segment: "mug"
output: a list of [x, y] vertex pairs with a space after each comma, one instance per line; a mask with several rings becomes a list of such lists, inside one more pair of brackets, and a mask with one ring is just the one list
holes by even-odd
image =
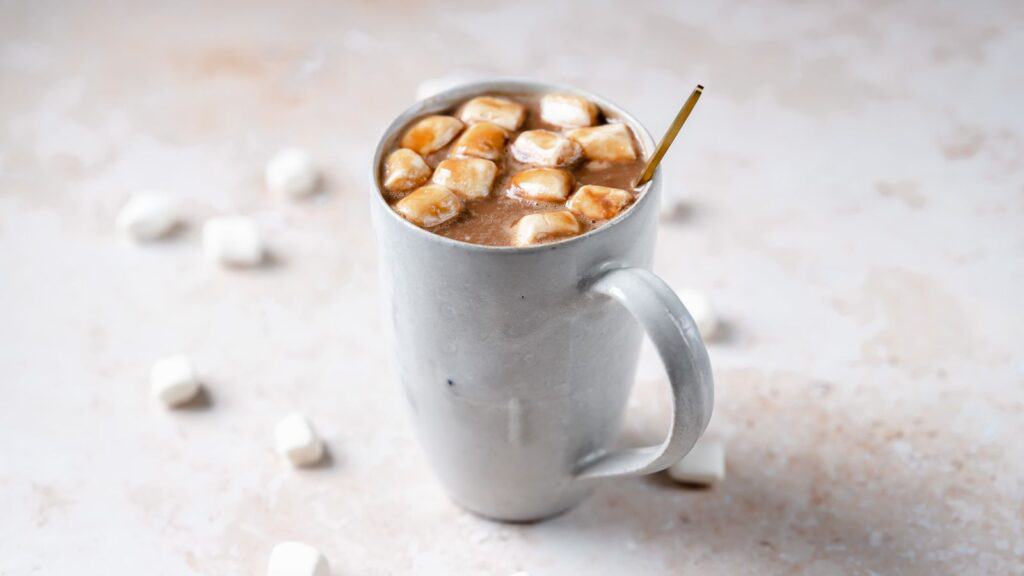
[[[452, 501], [477, 514], [502, 521], [534, 521], [558, 514], [583, 500], [601, 479], [653, 473], [665, 469], [687, 453], [707, 426], [713, 406], [713, 380], [707, 352], [693, 320], [674, 292], [650, 271], [655, 243], [661, 179], [660, 170], [640, 191], [635, 203], [616, 218], [585, 234], [546, 244], [523, 247], [494, 247], [456, 241], [420, 228], [397, 215], [383, 199], [380, 163], [413, 118], [443, 112], [473, 96], [499, 92], [540, 94], [557, 91], [581, 95], [631, 126], [648, 158], [655, 147], [649, 133], [629, 114], [600, 97], [572, 88], [537, 82], [504, 80], [465, 84], [420, 101], [398, 117], [383, 134], [373, 159], [372, 219], [377, 239], [392, 368], [404, 390], [421, 445]], [[644, 329], [655, 346], [666, 368], [673, 402], [670, 432], [659, 446], [609, 450], [619, 431], [635, 373]]]

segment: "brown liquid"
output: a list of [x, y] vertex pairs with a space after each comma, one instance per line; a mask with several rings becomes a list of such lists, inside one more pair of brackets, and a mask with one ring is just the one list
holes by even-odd
[[[527, 107], [527, 116], [520, 130], [509, 134], [504, 153], [495, 163], [499, 171], [490, 195], [484, 198], [465, 201], [465, 209], [458, 217], [427, 230], [440, 235], [465, 242], [494, 246], [512, 246], [513, 227], [518, 220], [528, 214], [565, 209], [565, 204], [530, 201], [507, 195], [511, 175], [535, 166], [519, 162], [511, 155], [510, 148], [517, 135], [523, 131], [535, 129], [545, 129], [561, 133], [561, 128], [542, 122], [540, 114], [540, 95], [528, 94], [493, 94], [513, 100]], [[636, 193], [633, 184], [642, 171], [646, 160], [634, 133], [633, 142], [638, 157], [632, 162], [612, 164], [583, 161], [570, 170], [576, 181], [574, 190], [587, 183], [623, 189]], [[427, 164], [433, 169], [449, 155], [449, 150], [457, 137], [448, 146], [425, 157]], [[605, 223], [578, 216], [583, 234]], [[391, 206], [407, 194], [385, 191], [384, 196]], [[436, 113], [455, 115], [458, 105], [449, 111]], [[388, 153], [399, 147], [396, 144]], [[383, 178], [383, 165], [380, 169]], [[598, 123], [604, 123], [603, 117]]]

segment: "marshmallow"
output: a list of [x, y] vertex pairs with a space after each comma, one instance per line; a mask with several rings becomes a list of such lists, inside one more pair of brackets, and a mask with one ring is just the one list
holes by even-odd
[[452, 116], [433, 115], [424, 118], [415, 123], [403, 136], [401, 142], [401, 147], [410, 149], [420, 155], [425, 156], [446, 146], [464, 127], [462, 122]]
[[512, 155], [520, 162], [548, 167], [559, 167], [571, 165], [579, 159], [582, 153], [581, 146], [576, 142], [557, 133], [545, 130], [530, 130], [521, 133], [514, 142], [512, 148]]
[[311, 157], [304, 150], [289, 148], [280, 151], [274, 155], [265, 168], [265, 183], [268, 190], [272, 193], [292, 199], [296, 199], [307, 196], [316, 191], [319, 181], [319, 173]]
[[273, 549], [268, 563], [267, 576], [330, 576], [330, 570], [328, 562], [321, 552], [312, 546], [299, 542], [283, 542], [276, 545]]
[[462, 202], [458, 196], [447, 188], [443, 186], [430, 184], [422, 187], [413, 192], [395, 204], [394, 209], [405, 218], [418, 226], [425, 228], [436, 226], [453, 218], [459, 214], [463, 206]]
[[572, 174], [566, 170], [551, 168], [537, 168], [522, 171], [511, 177], [508, 193], [513, 196], [529, 200], [545, 202], [564, 202], [569, 195], [575, 179]]
[[523, 246], [540, 243], [551, 239], [576, 235], [580, 232], [580, 225], [573, 214], [567, 210], [538, 213], [524, 216], [516, 223], [514, 241], [517, 246]]
[[153, 192], [145, 192], [133, 196], [119, 211], [116, 220], [117, 229], [134, 241], [144, 242], [154, 240], [165, 236], [179, 224], [179, 215], [177, 207], [171, 199], [161, 194]]
[[696, 324], [703, 340], [711, 341], [716, 337], [720, 323], [716, 312], [705, 294], [695, 289], [681, 289], [677, 294]]
[[276, 425], [274, 432], [276, 448], [279, 454], [285, 457], [295, 466], [306, 466], [314, 464], [322, 458], [324, 450], [322, 441], [308, 420], [300, 414], [293, 413], [280, 420]]
[[575, 128], [593, 126], [597, 120], [599, 110], [597, 106], [585, 98], [570, 94], [555, 93], [545, 95], [540, 101], [541, 117], [544, 122], [563, 128]]
[[636, 153], [634, 147], [630, 128], [623, 124], [607, 124], [599, 126], [572, 130], [568, 132], [568, 136], [582, 145], [584, 156], [589, 160], [594, 161], [616, 163], [630, 162], [636, 159]]
[[158, 360], [153, 366], [150, 373], [150, 389], [152, 396], [168, 407], [180, 406], [190, 401], [199, 393], [200, 385], [197, 373], [190, 359], [183, 355], [175, 355]]
[[725, 458], [724, 447], [720, 441], [701, 438], [693, 447], [690, 452], [679, 461], [668, 469], [669, 476], [675, 481], [686, 484], [713, 485], [723, 480], [725, 476]]
[[507, 134], [503, 128], [490, 122], [481, 122], [472, 125], [462, 134], [452, 147], [451, 155], [459, 157], [474, 157], [497, 161], [503, 155]]
[[244, 216], [226, 216], [209, 219], [203, 226], [203, 243], [205, 252], [209, 260], [225, 266], [240, 267], [249, 267], [258, 265], [262, 261], [264, 252], [263, 244], [254, 221]]
[[526, 111], [524, 106], [506, 98], [487, 96], [483, 96], [470, 99], [462, 108], [458, 117], [467, 124], [473, 124], [481, 122], [489, 122], [497, 125], [509, 131], [515, 131], [521, 126], [525, 118]]
[[385, 162], [385, 173], [384, 188], [393, 192], [404, 192], [416, 189], [426, 183], [432, 174], [429, 166], [417, 153], [408, 149], [402, 148], [390, 153]]
[[632, 194], [621, 189], [595, 185], [584, 185], [569, 199], [566, 206], [575, 213], [593, 220], [607, 220], [613, 218], [627, 205], [633, 200]]
[[432, 178], [432, 183], [447, 188], [464, 199], [470, 200], [488, 196], [493, 185], [498, 169], [493, 161], [477, 158], [451, 158], [443, 161], [439, 164]]

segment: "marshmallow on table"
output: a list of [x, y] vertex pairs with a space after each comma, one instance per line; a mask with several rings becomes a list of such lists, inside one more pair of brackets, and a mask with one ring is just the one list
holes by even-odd
[[571, 94], [554, 93], [543, 96], [540, 102], [541, 117], [544, 122], [564, 128], [575, 128], [592, 126], [597, 121], [598, 113], [597, 106], [585, 98]]
[[259, 265], [263, 258], [264, 250], [262, 241], [255, 223], [250, 218], [243, 216], [226, 216], [212, 218], [205, 223], [203, 229], [203, 243], [205, 252], [209, 260], [225, 266], [238, 267], [249, 267]]
[[497, 172], [496, 164], [489, 160], [478, 158], [449, 158], [440, 163], [434, 173], [432, 183], [437, 185], [444, 186], [461, 197], [468, 200], [486, 197], [490, 194]]
[[292, 413], [278, 422], [274, 430], [276, 450], [296, 466], [306, 466], [314, 464], [322, 458], [324, 450], [322, 441], [308, 420], [300, 414]]
[[169, 198], [161, 194], [153, 192], [144, 192], [133, 196], [120, 210], [116, 219], [116, 226], [123, 234], [136, 241], [148, 241], [157, 239], [166, 235], [179, 224], [180, 216], [176, 204]]
[[503, 154], [507, 135], [504, 128], [489, 122], [481, 122], [472, 125], [460, 136], [451, 149], [451, 155], [458, 157], [474, 157], [497, 161]]
[[632, 202], [633, 194], [621, 189], [595, 185], [584, 185], [570, 198], [566, 206], [575, 213], [593, 220], [608, 220], [619, 214], [625, 206]]
[[601, 162], [618, 163], [630, 162], [637, 159], [630, 128], [623, 124], [606, 124], [600, 126], [574, 129], [567, 133], [570, 138], [582, 145], [584, 155], [588, 160]]
[[711, 341], [716, 337], [720, 323], [716, 312], [705, 294], [695, 289], [681, 289], [677, 294], [696, 324], [701, 336], [704, 340]]
[[518, 246], [526, 246], [557, 238], [573, 236], [580, 233], [580, 224], [569, 210], [552, 211], [526, 215], [515, 224], [514, 243]]
[[457, 216], [463, 208], [463, 203], [456, 194], [444, 186], [432, 184], [422, 187], [411, 193], [394, 205], [394, 209], [403, 217], [420, 227], [427, 228], [441, 224]]
[[520, 162], [546, 167], [561, 167], [573, 164], [580, 158], [582, 151], [580, 144], [560, 134], [545, 130], [529, 130], [523, 132], [517, 137], [512, 146], [512, 155]]
[[268, 190], [273, 193], [292, 199], [298, 199], [309, 195], [316, 191], [319, 180], [319, 173], [310, 155], [301, 149], [289, 148], [277, 152], [268, 163], [265, 169], [265, 183]]
[[454, 139], [464, 127], [462, 122], [452, 116], [434, 115], [423, 118], [415, 123], [403, 136], [400, 143], [401, 147], [409, 149], [423, 156], [427, 155], [441, 149]]
[[196, 371], [190, 359], [183, 355], [175, 355], [158, 360], [153, 366], [150, 373], [150, 389], [152, 396], [168, 407], [180, 406], [195, 398], [200, 389], [200, 382]]
[[431, 175], [431, 170], [428, 164], [415, 152], [408, 149], [402, 148], [390, 153], [385, 162], [385, 168], [384, 187], [388, 190], [394, 192], [404, 192], [420, 187], [428, 181]]
[[719, 441], [701, 438], [693, 447], [690, 452], [679, 461], [668, 469], [669, 476], [675, 481], [686, 484], [713, 485], [723, 480], [725, 476], [725, 456], [723, 444]]
[[564, 202], [569, 195], [575, 179], [572, 174], [565, 170], [553, 168], [537, 168], [525, 170], [516, 174], [511, 177], [508, 193], [513, 196], [524, 199], [545, 202]]
[[524, 106], [509, 99], [491, 96], [481, 96], [469, 100], [462, 108], [458, 117], [467, 124], [473, 124], [481, 122], [487, 122], [495, 124], [509, 131], [515, 131], [520, 127], [525, 119], [526, 111]]
[[272, 550], [267, 570], [267, 576], [330, 576], [330, 570], [328, 562], [321, 552], [312, 546], [301, 542], [283, 542], [276, 545]]

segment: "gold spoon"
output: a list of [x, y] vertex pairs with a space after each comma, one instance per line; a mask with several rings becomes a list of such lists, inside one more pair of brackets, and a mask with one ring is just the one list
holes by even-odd
[[648, 182], [653, 176], [657, 167], [695, 106], [703, 90], [702, 84], [697, 86], [686, 101], [659, 143], [655, 151], [637, 180], [633, 187], [639, 188]]

